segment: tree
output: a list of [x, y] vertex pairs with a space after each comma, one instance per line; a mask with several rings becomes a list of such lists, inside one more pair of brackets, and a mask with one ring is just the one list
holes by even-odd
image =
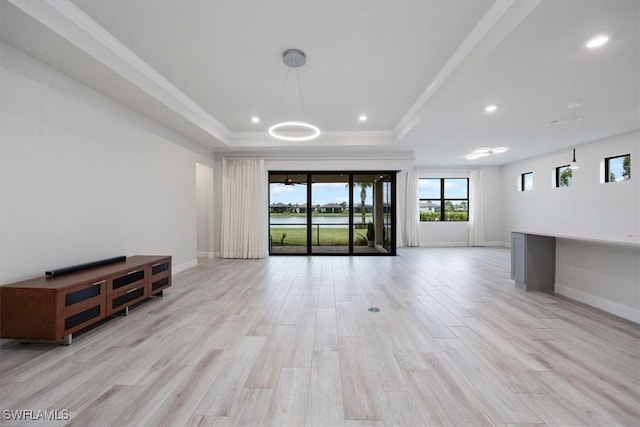
[[630, 178], [630, 155], [626, 155], [623, 160], [623, 180], [629, 180]]
[[559, 185], [562, 187], [571, 185], [570, 184], [570, 183], [572, 176], [572, 170], [568, 167], [563, 169], [560, 175], [559, 180], [560, 180]]
[[614, 172], [610, 172], [609, 177], [609, 182], [616, 182], [616, 176]]
[[360, 194], [361, 198], [361, 215], [362, 225], [366, 224], [366, 207], [365, 203], [366, 199], [366, 189], [370, 187], [372, 187], [372, 183], [368, 182], [361, 182], [357, 184], [360, 186], [361, 190]]
[[453, 211], [455, 210], [454, 207], [453, 202], [449, 200], [446, 200], [445, 203], [445, 212]]

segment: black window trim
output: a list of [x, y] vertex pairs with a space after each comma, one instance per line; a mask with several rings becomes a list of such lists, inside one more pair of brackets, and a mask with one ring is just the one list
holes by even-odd
[[[419, 222], [469, 222], [469, 177], [458, 177], [436, 178], [430, 178], [419, 178], [420, 180], [435, 179], [440, 180], [440, 198], [419, 198], [419, 202], [432, 202], [436, 201], [440, 203], [440, 217], [439, 221], [429, 221], [427, 220]], [[458, 221], [446, 221], [445, 216], [445, 201], [457, 202], [456, 201], [460, 202], [465, 201], [467, 202], [467, 219]], [[445, 186], [444, 184], [446, 179], [462, 179], [466, 180], [466, 190], [467, 198], [445, 198]]]
[[618, 181], [610, 181], [610, 168], [609, 164], [610, 160], [616, 159], [619, 158], [623, 158], [623, 159], [628, 156], [630, 157], [632, 155], [629, 153], [626, 154], [613, 156], [609, 157], [605, 157], [604, 162], [604, 174], [605, 172], [604, 181], [605, 183], [614, 182], [620, 182]]
[[[560, 183], [560, 170], [564, 168], [568, 168], [571, 170], [570, 164], [565, 165], [559, 166], [555, 168], [555, 188], [560, 188], [565, 187], [567, 186], [561, 186]], [[572, 175], [571, 178], [573, 178]]]
[[525, 191], [532, 191], [530, 190], [526, 190], [525, 187], [525, 175], [531, 175], [532, 179], [533, 177], [533, 173], [534, 172], [530, 171], [521, 174], [520, 191], [524, 192]]

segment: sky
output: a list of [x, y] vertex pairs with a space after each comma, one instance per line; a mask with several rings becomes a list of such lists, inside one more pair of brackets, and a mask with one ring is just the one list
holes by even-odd
[[[445, 179], [445, 193], [444, 197], [448, 199], [467, 199], [467, 178], [458, 179], [454, 178], [452, 179]], [[435, 199], [440, 198], [440, 179], [419, 179], [419, 198], [430, 199]]]
[[[348, 188], [346, 183], [314, 183], [312, 189], [312, 205], [322, 205], [330, 203], [339, 204], [344, 201], [348, 204], [349, 200]], [[279, 203], [290, 204], [302, 204], [306, 203], [306, 185], [299, 184], [288, 186], [278, 183], [272, 183], [270, 186], [270, 204]], [[360, 204], [360, 186], [355, 186], [354, 203]], [[372, 189], [367, 187], [367, 195], [365, 203], [371, 205], [372, 203]]]
[[[314, 183], [312, 189], [313, 205], [322, 205], [330, 203], [334, 203], [339, 204], [343, 201], [347, 203], [349, 198], [347, 185], [344, 183]], [[279, 203], [290, 204], [302, 204], [306, 203], [306, 185], [302, 184], [297, 184], [289, 186], [279, 183], [272, 183], [270, 186], [270, 204]], [[467, 179], [445, 179], [445, 198], [467, 198]], [[420, 198], [440, 198], [440, 179], [420, 179], [419, 184], [419, 192]], [[360, 204], [360, 187], [356, 185], [354, 197], [354, 203]], [[366, 204], [372, 205], [372, 188], [367, 188]]]

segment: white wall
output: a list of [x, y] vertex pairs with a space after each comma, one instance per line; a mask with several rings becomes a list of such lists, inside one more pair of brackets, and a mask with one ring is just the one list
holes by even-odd
[[[553, 188], [552, 175], [555, 167], [569, 164], [573, 153], [568, 149], [504, 166], [501, 172], [501, 190], [504, 196], [504, 221], [502, 229], [502, 240], [507, 246], [510, 239], [510, 231], [514, 229], [554, 232], [569, 234], [604, 233], [639, 234], [640, 226], [640, 188], [638, 183], [640, 174], [640, 132], [634, 132], [582, 145], [576, 147], [576, 158], [581, 167], [573, 172], [573, 181], [571, 187]], [[600, 183], [601, 173], [600, 169], [603, 158], [631, 153], [631, 180], [622, 182]], [[517, 191], [517, 178], [521, 173], [534, 172], [533, 190], [524, 192]]]
[[213, 168], [196, 162], [196, 188], [197, 210], [197, 253], [198, 257], [214, 258], [213, 242], [214, 240], [213, 231], [213, 223], [214, 219], [213, 212]]
[[[504, 166], [501, 171], [502, 191], [504, 195], [504, 223], [501, 234], [504, 242], [509, 242], [511, 230], [553, 233], [568, 235], [607, 237], [614, 239], [619, 236], [640, 234], [640, 188], [638, 183], [640, 174], [640, 132], [634, 132], [586, 144], [576, 147], [576, 157], [581, 169], [574, 170], [572, 186], [562, 188], [553, 188], [552, 174], [555, 167], [569, 164], [573, 153], [568, 149]], [[635, 247], [594, 243], [571, 239], [556, 239], [556, 265], [555, 292], [640, 323], [640, 249]], [[622, 182], [601, 183], [603, 158], [631, 153], [631, 180]], [[531, 170], [534, 174], [533, 191], [519, 192], [516, 184], [518, 175]]]
[[195, 163], [211, 164], [211, 156], [185, 148], [193, 143], [129, 110], [42, 64], [1, 43], [2, 50], [0, 124], [0, 278], [2, 284], [43, 275], [45, 270], [117, 255], [156, 254], [173, 255], [174, 272], [196, 263], [196, 220]]
[[[500, 187], [500, 169], [496, 167], [482, 167], [483, 211], [485, 239], [485, 246], [497, 246], [502, 245], [501, 234], [502, 208], [501, 210], [502, 201]], [[469, 222], [420, 222], [420, 246], [468, 246], [469, 240]], [[457, 171], [447, 170], [420, 170], [420, 178], [469, 178], [469, 170], [462, 169]]]

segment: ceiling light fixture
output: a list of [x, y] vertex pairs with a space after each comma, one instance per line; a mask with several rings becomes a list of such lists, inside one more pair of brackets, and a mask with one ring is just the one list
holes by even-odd
[[252, 116], [254, 117], [251, 117], [251, 122], [256, 124], [260, 122], [260, 118], [256, 116]]
[[360, 115], [358, 119], [359, 119], [360, 122], [364, 122], [367, 121], [368, 117], [366, 115], [362, 114], [363, 115]]
[[485, 107], [484, 111], [489, 113], [494, 112], [496, 111], [498, 107], [495, 105], [489, 105]]
[[573, 148], [573, 159], [569, 166], [569, 168], [573, 170], [578, 169], [579, 169], [579, 166], [576, 160], [575, 152], [576, 152], [575, 148]]
[[[317, 138], [321, 133], [319, 128], [309, 123], [302, 121], [296, 121], [290, 120], [277, 123], [273, 125], [268, 129], [268, 133], [273, 137], [281, 140], [290, 141], [308, 141]], [[288, 49], [283, 54], [282, 60], [287, 67], [295, 69], [299, 96], [300, 100], [300, 104], [303, 117], [305, 114], [303, 97], [298, 69], [306, 64], [306, 56], [304, 52], [298, 49]], [[283, 92], [286, 85], [287, 79], [291, 70], [288, 69], [283, 86]]]
[[607, 43], [609, 39], [608, 36], [604, 35], [599, 35], [589, 40], [585, 45], [587, 48], [592, 49], [602, 46]]
[[469, 160], [474, 160], [479, 158], [488, 156], [491, 154], [497, 154], [504, 153], [510, 149], [507, 147], [502, 146], [500, 147], [483, 147], [475, 149], [473, 152], [464, 157]]

